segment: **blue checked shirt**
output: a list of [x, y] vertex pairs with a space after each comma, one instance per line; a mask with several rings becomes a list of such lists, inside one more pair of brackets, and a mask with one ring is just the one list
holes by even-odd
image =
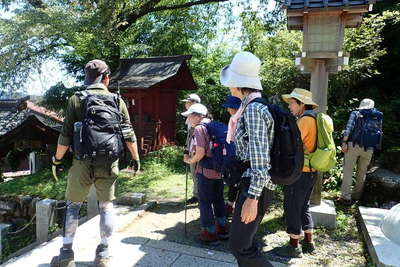
[[250, 162], [250, 168], [243, 173], [242, 177], [250, 177], [251, 179], [250, 185], [248, 193], [255, 196], [260, 196], [264, 187], [273, 190], [277, 187], [271, 180], [269, 173], [270, 166], [270, 151], [272, 146], [274, 131], [274, 122], [267, 106], [255, 102], [249, 104], [246, 108], [238, 121], [235, 136], [236, 154], [239, 159], [246, 162]]
[[355, 125], [356, 120], [358, 117], [358, 111], [352, 111], [350, 115], [349, 119], [347, 123], [346, 128], [343, 135], [345, 137], [349, 137], [353, 130]]

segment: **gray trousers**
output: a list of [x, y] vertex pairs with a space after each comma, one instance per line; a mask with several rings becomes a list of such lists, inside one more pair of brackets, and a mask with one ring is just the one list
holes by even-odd
[[197, 163], [192, 163], [194, 164], [190, 164], [190, 170], [193, 181], [193, 196], [197, 198], [198, 198], [198, 182], [197, 177], [195, 171], [196, 171]]
[[[343, 178], [341, 189], [341, 197], [348, 200], [352, 198], [357, 200], [361, 198], [363, 192], [365, 181], [366, 174], [368, 166], [371, 160], [373, 153], [373, 148], [366, 150], [358, 145], [353, 146], [353, 144], [349, 141], [348, 147], [348, 151], [344, 153]], [[355, 164], [357, 164], [356, 177], [356, 182], [353, 194], [351, 189], [353, 172]]]

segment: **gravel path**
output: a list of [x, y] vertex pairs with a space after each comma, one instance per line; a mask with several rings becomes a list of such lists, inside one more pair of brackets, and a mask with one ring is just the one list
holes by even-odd
[[[322, 229], [317, 230], [315, 239], [317, 248], [317, 252], [311, 255], [309, 254], [305, 255], [300, 259], [288, 259], [275, 256], [271, 251], [275, 247], [283, 245], [288, 241], [281, 215], [282, 212], [278, 206], [274, 206], [270, 214], [265, 217], [258, 235], [259, 242], [263, 247], [263, 251], [270, 260], [297, 266], [366, 266], [369, 262], [364, 255], [363, 243], [357, 238], [352, 237], [344, 238], [338, 238], [333, 231]], [[144, 237], [156, 240], [166, 240], [194, 246], [205, 247], [196, 242], [195, 238], [200, 229], [199, 212], [197, 205], [192, 205], [188, 206], [187, 215], [187, 234], [185, 237], [184, 228], [184, 205], [176, 200], [160, 202], [155, 208], [150, 211], [146, 212], [144, 216], [125, 228], [123, 231], [131, 233], [133, 237]], [[229, 252], [228, 246], [227, 242], [222, 242], [220, 246], [212, 249]]]

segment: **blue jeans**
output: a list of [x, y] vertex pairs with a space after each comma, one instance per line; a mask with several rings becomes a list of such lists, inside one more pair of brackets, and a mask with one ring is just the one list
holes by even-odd
[[200, 218], [202, 227], [207, 228], [214, 227], [215, 223], [215, 219], [224, 221], [226, 214], [223, 193], [224, 184], [222, 179], [208, 179], [203, 174], [198, 173], [196, 174], [198, 181], [198, 191], [200, 214]]

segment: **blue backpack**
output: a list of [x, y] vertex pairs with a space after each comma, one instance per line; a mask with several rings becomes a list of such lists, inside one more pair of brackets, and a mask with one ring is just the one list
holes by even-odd
[[212, 157], [205, 156], [199, 163], [202, 168], [212, 169], [221, 173], [224, 173], [225, 170], [231, 168], [235, 163], [235, 147], [232, 142], [228, 144], [226, 141], [227, 133], [227, 125], [221, 122], [216, 121], [212, 121], [208, 123], [202, 123], [201, 125], [205, 126], [210, 137], [210, 148], [212, 153]]
[[372, 109], [367, 109], [359, 110], [352, 136], [351, 136], [350, 140], [352, 140], [354, 144], [358, 144], [360, 147], [364, 147], [364, 149], [372, 148], [377, 149], [381, 149], [382, 135], [383, 135], [382, 126], [383, 113], [374, 108]]

